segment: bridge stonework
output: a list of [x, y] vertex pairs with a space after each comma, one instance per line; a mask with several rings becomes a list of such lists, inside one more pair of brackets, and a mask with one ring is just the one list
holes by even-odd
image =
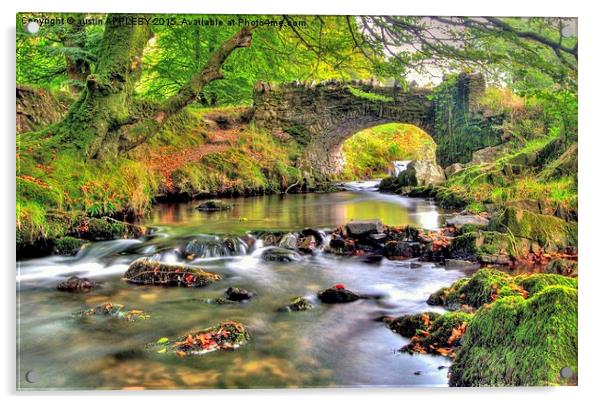
[[437, 144], [446, 133], [438, 129], [438, 108], [449, 108], [449, 114], [470, 113], [477, 108], [477, 99], [483, 93], [485, 84], [481, 75], [460, 75], [453, 93], [455, 108], [438, 103], [434, 96], [436, 89], [414, 88], [404, 91], [399, 87], [383, 87], [361, 82], [343, 82], [331, 80], [317, 84], [293, 83], [279, 85], [261, 82], [254, 87], [254, 121], [257, 128], [267, 129], [273, 133], [286, 132], [298, 142], [306, 147], [306, 158], [312, 169], [323, 175], [330, 176], [339, 174], [343, 167], [342, 145], [345, 140], [362, 130], [377, 125], [394, 122], [413, 124], [431, 135]]

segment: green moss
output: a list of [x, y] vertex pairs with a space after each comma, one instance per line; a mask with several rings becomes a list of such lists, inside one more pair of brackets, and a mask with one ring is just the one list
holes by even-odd
[[458, 309], [463, 305], [467, 305], [476, 308], [491, 302], [500, 297], [509, 296], [521, 295], [522, 291], [519, 286], [515, 284], [511, 276], [495, 269], [486, 268], [481, 270], [469, 278], [461, 279], [457, 281], [449, 287], [440, 289], [429, 297], [427, 303], [434, 305], [442, 305], [454, 309]]
[[577, 371], [578, 352], [577, 327], [577, 290], [571, 287], [555, 285], [546, 287], [527, 300], [517, 295], [496, 300], [493, 304], [483, 306], [475, 315], [470, 323], [450, 372], [450, 386], [518, 386], [567, 384], [560, 376], [560, 370], [567, 366]]
[[385, 96], [381, 94], [375, 93], [371, 93], [352, 86], [347, 86], [348, 91], [355, 96], [369, 101], [392, 102], [395, 100], [391, 97]]
[[413, 337], [417, 332], [419, 330], [425, 330], [429, 327], [425, 322], [426, 319], [428, 324], [438, 319], [442, 315], [432, 312], [426, 312], [417, 314], [401, 316], [390, 321], [388, 325], [390, 329], [404, 337], [409, 338]]
[[541, 291], [547, 287], [556, 285], [565, 286], [576, 289], [578, 288], [578, 283], [577, 279], [555, 274], [536, 273], [534, 274], [524, 275], [518, 276], [515, 280], [518, 285], [526, 290], [530, 296]]
[[577, 224], [572, 222], [567, 222], [559, 218], [553, 216], [540, 214], [524, 210], [511, 207], [507, 207], [494, 216], [490, 222], [489, 229], [495, 231], [506, 232], [510, 234], [514, 237], [522, 238], [533, 241], [546, 249], [554, 251], [563, 249], [570, 246], [577, 246], [578, 240]]
[[86, 244], [86, 241], [73, 237], [67, 236], [58, 239], [54, 241], [54, 252], [59, 255], [75, 255], [82, 247], [82, 246]]
[[454, 329], [461, 327], [464, 323], [468, 323], [474, 315], [463, 312], [448, 312], [436, 318], [430, 327], [428, 335], [424, 337], [422, 344], [425, 346], [446, 346], [451, 336]]

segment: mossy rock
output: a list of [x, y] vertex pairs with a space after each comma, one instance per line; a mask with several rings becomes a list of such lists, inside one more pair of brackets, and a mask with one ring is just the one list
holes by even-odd
[[392, 320], [387, 324], [389, 328], [396, 333], [404, 337], [409, 338], [415, 336], [418, 330], [428, 330], [429, 324], [441, 317], [441, 314], [432, 312], [426, 312], [417, 314], [400, 316]]
[[94, 307], [74, 314], [83, 318], [100, 317], [110, 317], [115, 319], [124, 320], [131, 322], [142, 320], [146, 320], [150, 318], [149, 314], [141, 310], [126, 310], [124, 305], [111, 303], [109, 302]]
[[200, 211], [212, 212], [213, 211], [222, 211], [232, 209], [233, 205], [224, 201], [215, 199], [211, 200], [205, 201], [199, 205], [195, 208]]
[[485, 268], [480, 270], [471, 277], [458, 280], [449, 287], [439, 289], [428, 298], [427, 303], [433, 305], [441, 305], [454, 310], [460, 309], [463, 305], [467, 305], [473, 308], [478, 308], [501, 297], [523, 295], [525, 292], [521, 287], [514, 283], [513, 278], [509, 275], [503, 272], [489, 268]]
[[300, 297], [296, 297], [291, 300], [290, 304], [289, 304], [278, 309], [279, 312], [289, 312], [304, 311], [312, 309], [313, 305], [306, 298]]
[[219, 350], [231, 350], [236, 349], [245, 344], [251, 339], [243, 324], [233, 321], [224, 321], [214, 326], [198, 331], [194, 331], [190, 332], [185, 335], [172, 339], [165, 337], [161, 338], [155, 343], [147, 345], [147, 349], [163, 354], [168, 353], [174, 353], [181, 357], [193, 355], [200, 355]]
[[433, 321], [429, 329], [429, 333], [423, 338], [422, 345], [429, 347], [450, 347], [459, 345], [460, 340], [458, 339], [450, 343], [450, 338], [452, 335], [453, 330], [458, 328], [465, 324], [469, 323], [473, 316], [472, 314], [459, 311], [457, 312], [449, 312], [439, 316]]
[[145, 228], [140, 226], [131, 224], [107, 217], [101, 218], [85, 218], [78, 223], [70, 232], [70, 235], [87, 240], [96, 241], [111, 240], [121, 238], [138, 238], [145, 234]]
[[221, 280], [221, 276], [218, 274], [204, 271], [198, 268], [187, 265], [165, 264], [149, 258], [140, 258], [132, 263], [124, 275], [124, 279], [131, 283], [164, 286], [197, 287], [205, 286], [211, 283]]
[[87, 242], [84, 240], [68, 236], [63, 237], [55, 240], [54, 241], [53, 253], [58, 255], [75, 256]]
[[515, 238], [521, 238], [535, 242], [546, 250], [551, 251], [565, 250], [568, 247], [576, 247], [578, 244], [578, 227], [576, 222], [567, 222], [555, 216], [538, 214], [533, 212], [512, 207], [507, 207], [495, 215], [491, 220], [489, 226], [489, 230], [508, 233]]
[[576, 261], [564, 259], [554, 259], [547, 264], [545, 271], [546, 273], [555, 274], [574, 277], [578, 275], [578, 262]]
[[539, 273], [523, 275], [518, 276], [514, 279], [517, 284], [528, 292], [530, 296], [539, 292], [549, 286], [553, 286], [557, 285], [570, 287], [578, 290], [578, 283], [577, 279], [555, 274]]
[[534, 386], [566, 384], [570, 381], [561, 378], [560, 370], [565, 367], [570, 367], [576, 374], [578, 362], [578, 290], [567, 286], [556, 285], [545, 287], [528, 299], [518, 296], [511, 296], [500, 299], [479, 309], [471, 321], [450, 371], [450, 386]]

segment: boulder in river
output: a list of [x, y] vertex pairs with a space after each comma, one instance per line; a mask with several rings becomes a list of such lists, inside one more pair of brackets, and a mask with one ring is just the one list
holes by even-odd
[[302, 237], [313, 236], [316, 242], [316, 246], [320, 246], [323, 244], [324, 240], [324, 233], [321, 232], [317, 230], [309, 228], [305, 228], [307, 229], [302, 230], [300, 234]]
[[309, 235], [299, 239], [297, 243], [297, 248], [301, 251], [305, 253], [310, 253], [314, 251], [317, 247], [317, 243], [315, 238], [313, 235]]
[[418, 242], [398, 241], [392, 240], [386, 243], [383, 252], [386, 257], [392, 259], [398, 259], [415, 258], [421, 256], [423, 252], [423, 245]]
[[283, 248], [285, 248], [293, 250], [297, 248], [298, 238], [294, 233], [286, 233], [282, 238], [278, 244], [278, 247]]
[[230, 287], [226, 290], [225, 294], [228, 300], [235, 301], [241, 301], [250, 300], [253, 296], [254, 298], [254, 293], [241, 288], [235, 287]]
[[67, 279], [59, 283], [56, 288], [61, 291], [76, 292], [88, 292], [92, 288], [97, 285], [95, 283], [87, 278], [80, 278], [76, 276], [72, 276]]
[[300, 297], [296, 297], [291, 300], [290, 304], [287, 305], [278, 309], [279, 313], [280, 312], [306, 311], [314, 307], [310, 303], [306, 298]]
[[362, 296], [352, 291], [348, 290], [342, 284], [338, 284], [324, 290], [323, 290], [318, 293], [318, 298], [324, 303], [343, 303], [352, 302], [362, 298]]
[[439, 185], [445, 181], [445, 172], [438, 164], [424, 160], [414, 160], [408, 164], [407, 169], [399, 174], [396, 181], [397, 185], [401, 187], [408, 186], [432, 186]]
[[165, 337], [161, 338], [155, 343], [147, 345], [147, 349], [152, 350], [158, 353], [174, 353], [179, 356], [199, 355], [220, 350], [230, 350], [238, 348], [248, 342], [250, 337], [244, 325], [238, 322], [232, 321], [223, 321], [215, 326], [197, 331], [190, 332], [185, 335], [172, 339]]
[[347, 233], [351, 236], [358, 237], [367, 236], [370, 234], [374, 234], [383, 233], [384, 227], [381, 221], [377, 219], [372, 220], [364, 220], [352, 221], [347, 223], [346, 227]]
[[176, 264], [165, 264], [149, 258], [140, 258], [133, 262], [129, 267], [124, 276], [125, 280], [131, 283], [164, 286], [201, 287], [220, 280], [221, 276], [215, 273], [207, 272], [193, 266]]
[[242, 239], [235, 237], [202, 236], [194, 239], [187, 243], [184, 249], [184, 257], [188, 259], [218, 257], [245, 255], [249, 247]]
[[273, 247], [274, 248], [269, 248], [265, 250], [262, 254], [262, 259], [266, 261], [279, 262], [294, 262], [302, 260], [301, 255], [294, 251], [283, 248]]
[[228, 210], [232, 208], [232, 204], [228, 203], [224, 201], [215, 199], [216, 200], [208, 200], [203, 202], [195, 208], [200, 211], [211, 212]]

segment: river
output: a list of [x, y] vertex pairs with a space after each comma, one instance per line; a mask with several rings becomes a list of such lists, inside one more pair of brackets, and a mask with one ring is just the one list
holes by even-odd
[[[376, 319], [384, 315], [394, 316], [425, 311], [442, 311], [424, 303], [429, 294], [461, 277], [463, 273], [427, 263], [418, 268], [410, 268], [410, 261], [383, 261], [378, 264], [363, 263], [360, 259], [319, 253], [295, 263], [264, 262], [260, 259], [261, 247], [233, 257], [209, 257], [195, 260], [194, 264], [223, 275], [224, 279], [206, 287], [196, 289], [138, 286], [126, 283], [121, 277], [131, 262], [141, 256], [155, 256], [167, 262], [181, 261], [177, 252], [189, 240], [200, 235], [229, 234], [242, 236], [247, 232], [270, 230], [330, 229], [354, 219], [380, 218], [387, 225], [412, 225], [433, 229], [441, 223], [441, 210], [427, 201], [375, 192], [373, 181], [347, 184], [348, 191], [338, 193], [277, 195], [231, 199], [233, 210], [205, 214], [197, 211], [194, 203], [165, 203], [156, 206], [143, 224], [157, 228], [153, 237], [92, 243], [75, 257], [52, 256], [18, 262], [17, 287], [18, 379], [21, 389], [72, 389], [272, 387], [382, 386], [446, 386], [448, 359], [438, 356], [401, 353], [397, 350], [409, 341], [392, 332]], [[239, 349], [183, 358], [146, 351], [145, 345], [162, 337], [172, 337], [213, 325], [225, 319], [240, 321], [248, 327], [252, 341]], [[72, 313], [109, 301], [151, 313], [149, 320], [135, 322], [112, 319], [84, 322]], [[385, 295], [382, 299], [335, 305], [323, 305], [315, 298], [317, 291], [341, 282], [350, 290]], [[73, 274], [89, 277], [102, 285], [84, 294], [59, 293], [54, 286], [61, 280]], [[230, 285], [255, 291], [256, 297], [246, 303], [218, 305], [208, 303], [205, 299], [221, 297]], [[315, 308], [306, 312], [278, 313], [277, 308], [286, 305], [293, 296], [306, 296]], [[22, 376], [29, 371], [35, 371], [37, 383], [26, 383]]]

